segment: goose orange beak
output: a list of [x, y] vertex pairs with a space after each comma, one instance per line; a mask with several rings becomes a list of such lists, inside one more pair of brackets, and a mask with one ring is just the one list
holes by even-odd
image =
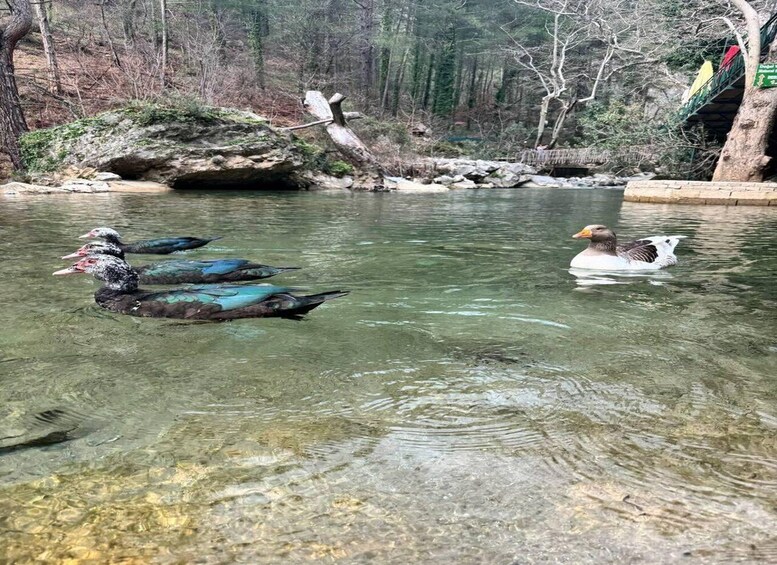
[[587, 228], [584, 228], [584, 229], [577, 233], [572, 236], [572, 238], [576, 239], [587, 238], [591, 238], [592, 236], [591, 230]]

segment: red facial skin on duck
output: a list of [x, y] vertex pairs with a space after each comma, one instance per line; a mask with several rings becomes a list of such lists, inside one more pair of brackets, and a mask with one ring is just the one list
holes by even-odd
[[76, 263], [65, 269], [60, 270], [53, 273], [53, 275], [66, 275], [73, 274], [86, 273], [88, 267], [93, 266], [97, 263], [97, 260], [93, 258], [88, 258], [80, 261]]
[[80, 248], [73, 253], [61, 257], [62, 259], [66, 259], [84, 257], [88, 255], [88, 250], [86, 246], [86, 245]]

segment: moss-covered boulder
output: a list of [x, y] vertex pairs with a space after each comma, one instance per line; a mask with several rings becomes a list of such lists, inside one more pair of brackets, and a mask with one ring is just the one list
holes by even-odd
[[21, 138], [23, 158], [29, 171], [33, 173], [54, 172], [69, 167], [88, 167], [117, 174], [126, 179], [138, 179], [162, 182], [176, 188], [199, 187], [285, 187], [304, 186], [308, 182], [304, 178], [309, 159], [304, 147], [290, 135], [271, 128], [265, 119], [253, 113], [238, 110], [197, 106], [167, 106], [151, 104], [137, 104], [57, 127], [31, 132]]

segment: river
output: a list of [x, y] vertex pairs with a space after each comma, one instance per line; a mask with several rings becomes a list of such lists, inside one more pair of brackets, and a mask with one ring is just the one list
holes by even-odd
[[[0, 208], [0, 437], [34, 438], [65, 428], [69, 441], [0, 452], [0, 542], [8, 562], [63, 561], [183, 563], [675, 563], [774, 562], [777, 550], [777, 212], [763, 207], [671, 206], [623, 203], [621, 190], [515, 190], [456, 191], [448, 195], [208, 192], [143, 195], [118, 194], [5, 199]], [[169, 235], [221, 235], [225, 238], [187, 255], [195, 258], [239, 257], [303, 269], [266, 280], [315, 292], [345, 288], [352, 294], [321, 306], [301, 322], [267, 318], [218, 324], [135, 318], [109, 313], [94, 305], [92, 277], [51, 277], [81, 242], [75, 237], [99, 225], [113, 226], [128, 240]], [[650, 276], [578, 278], [568, 271], [569, 260], [585, 245], [569, 236], [591, 222], [611, 225], [623, 239], [664, 233], [687, 235], [677, 249], [680, 265]], [[152, 256], [131, 256], [136, 265], [157, 259]]]

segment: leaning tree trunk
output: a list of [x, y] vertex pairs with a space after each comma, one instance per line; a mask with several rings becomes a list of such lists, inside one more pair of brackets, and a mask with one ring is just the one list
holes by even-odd
[[[713, 181], [762, 182], [772, 159], [767, 153], [769, 146], [769, 141], [777, 119], [777, 88], [758, 88], [753, 85], [753, 80], [748, 77], [742, 101], [724, 146], [713, 177]], [[765, 62], [772, 63], [777, 62], [777, 41], [771, 47]]]
[[552, 95], [547, 95], [542, 98], [540, 110], [534, 147], [538, 148], [541, 144], [547, 122], [547, 117], [548, 115], [550, 102], [552, 98]]
[[551, 140], [547, 145], [547, 149], [554, 149], [556, 146], [560, 137], [563, 127], [569, 114], [576, 105], [578, 101], [575, 99], [561, 103], [562, 107], [557, 117], [552, 130]]
[[382, 175], [384, 171], [376, 158], [353, 131], [347, 126], [346, 115], [343, 111], [341, 105], [347, 96], [337, 93], [328, 102], [320, 91], [308, 91], [304, 100], [305, 109], [323, 123], [328, 123], [326, 129], [332, 141], [343, 156], [354, 165]]
[[14, 167], [20, 170], [23, 166], [18, 140], [21, 134], [28, 130], [22, 109], [15, 78], [13, 60], [13, 52], [19, 40], [25, 36], [32, 26], [32, 12], [29, 0], [11, 0], [7, 3], [11, 9], [11, 15], [4, 27], [0, 27], [0, 147], [9, 156]]
[[361, 117], [357, 114], [344, 113], [341, 106], [346, 97], [339, 92], [327, 101], [320, 91], [308, 91], [304, 100], [305, 109], [318, 119], [318, 123], [327, 123], [326, 130], [331, 140], [345, 159], [365, 173], [370, 180], [368, 184], [375, 190], [381, 190], [383, 186], [383, 179], [385, 175], [385, 170], [378, 160], [351, 129], [347, 126], [347, 118]]

